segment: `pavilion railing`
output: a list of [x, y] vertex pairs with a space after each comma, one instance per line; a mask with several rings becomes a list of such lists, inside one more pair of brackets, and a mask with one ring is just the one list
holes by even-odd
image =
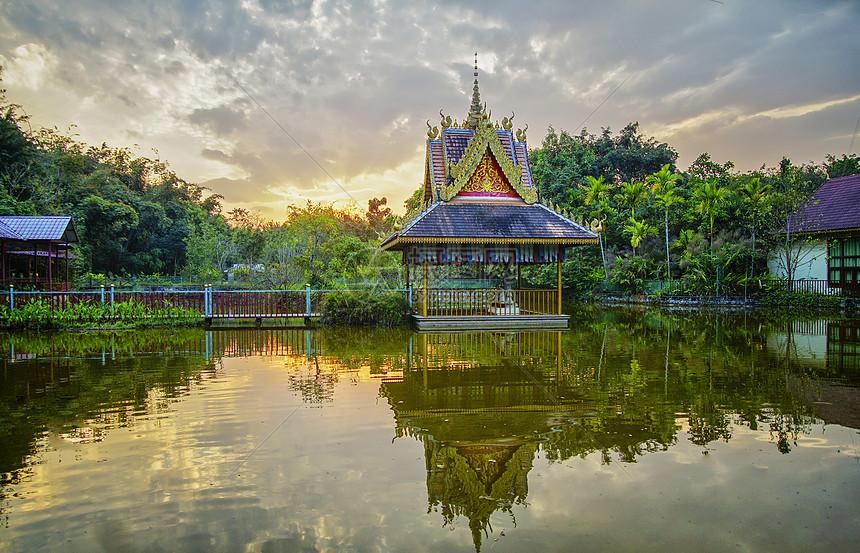
[[499, 289], [426, 289], [415, 288], [412, 295], [414, 312], [422, 316], [445, 316], [449, 317], [464, 316], [536, 316], [552, 314], [558, 314], [558, 291], [551, 289], [505, 290]]

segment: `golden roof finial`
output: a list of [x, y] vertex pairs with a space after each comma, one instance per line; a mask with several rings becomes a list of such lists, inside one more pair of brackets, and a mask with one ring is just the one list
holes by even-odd
[[474, 80], [472, 100], [468, 116], [466, 122], [466, 128], [476, 129], [482, 120], [484, 109], [481, 102], [478, 81], [478, 75], [477, 52], [475, 54]]

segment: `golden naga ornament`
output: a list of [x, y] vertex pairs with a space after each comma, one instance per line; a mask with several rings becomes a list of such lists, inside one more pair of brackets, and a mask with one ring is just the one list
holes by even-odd
[[511, 118], [505, 117], [503, 118], [501, 122], [501, 126], [504, 130], [509, 132], [511, 131], [513, 127], [512, 122], [515, 116], [514, 112], [511, 113], [513, 114], [509, 117]]
[[450, 128], [456, 124], [452, 119], [450, 115], [445, 117], [442, 110], [440, 110], [441, 123], [440, 124], [444, 130], [445, 129]]
[[439, 133], [438, 127], [436, 126], [431, 126], [429, 120], [429, 118], [426, 123], [428, 128], [427, 134], [430, 140], [431, 139], [436, 139]]
[[517, 141], [525, 143], [527, 141], [526, 138], [526, 132], [528, 129], [528, 125], [527, 123], [525, 127], [521, 129], [517, 129], [516, 134]]

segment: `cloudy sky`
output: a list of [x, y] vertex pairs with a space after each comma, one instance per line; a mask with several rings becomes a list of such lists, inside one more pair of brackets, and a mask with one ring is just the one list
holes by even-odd
[[396, 211], [422, 180], [426, 119], [438, 125], [439, 110], [461, 120], [468, 110], [475, 51], [479, 56], [481, 94], [496, 120], [514, 111], [517, 125], [527, 125], [530, 146], [538, 147], [549, 125], [572, 132], [583, 124], [592, 133], [638, 121], [643, 132], [678, 149], [681, 170], [706, 150], [716, 161], [734, 161], [740, 170], [776, 165], [783, 155], [797, 162], [823, 162], [825, 154], [857, 153], [860, 140], [854, 137], [860, 115], [860, 1], [729, 0], [479, 1], [178, 0], [174, 1], [0, 0], [0, 61], [8, 101], [22, 104], [35, 126], [70, 128], [85, 143], [132, 147], [141, 156], [160, 155], [182, 177], [223, 195], [225, 208], [241, 207], [281, 219], [288, 204], [312, 200], [367, 203], [368, 198], [386, 196]]

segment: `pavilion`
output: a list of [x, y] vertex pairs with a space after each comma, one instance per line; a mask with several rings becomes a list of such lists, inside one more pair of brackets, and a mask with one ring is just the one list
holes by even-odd
[[[442, 113], [441, 129], [429, 124], [421, 211], [381, 243], [382, 250], [402, 251], [408, 288], [411, 269], [421, 268], [423, 272], [422, 286], [412, 291], [413, 322], [419, 330], [475, 328], [567, 328], [569, 318], [561, 311], [561, 267], [566, 247], [597, 243], [600, 223], [587, 228], [541, 202], [529, 166], [525, 129], [513, 131], [512, 116], [494, 124], [480, 98], [476, 62], [472, 101], [466, 120], [461, 123]], [[493, 288], [467, 285], [428, 287], [428, 274], [430, 266], [479, 273], [492, 264], [498, 267], [496, 273], [511, 274], [516, 267], [516, 290], [506, 283]], [[557, 287], [549, 290], [525, 290], [521, 288], [520, 267], [539, 263], [555, 263], [557, 267]]]
[[0, 277], [5, 285], [23, 286], [49, 290], [69, 290], [69, 251], [79, 239], [71, 218], [67, 216], [0, 216]]

